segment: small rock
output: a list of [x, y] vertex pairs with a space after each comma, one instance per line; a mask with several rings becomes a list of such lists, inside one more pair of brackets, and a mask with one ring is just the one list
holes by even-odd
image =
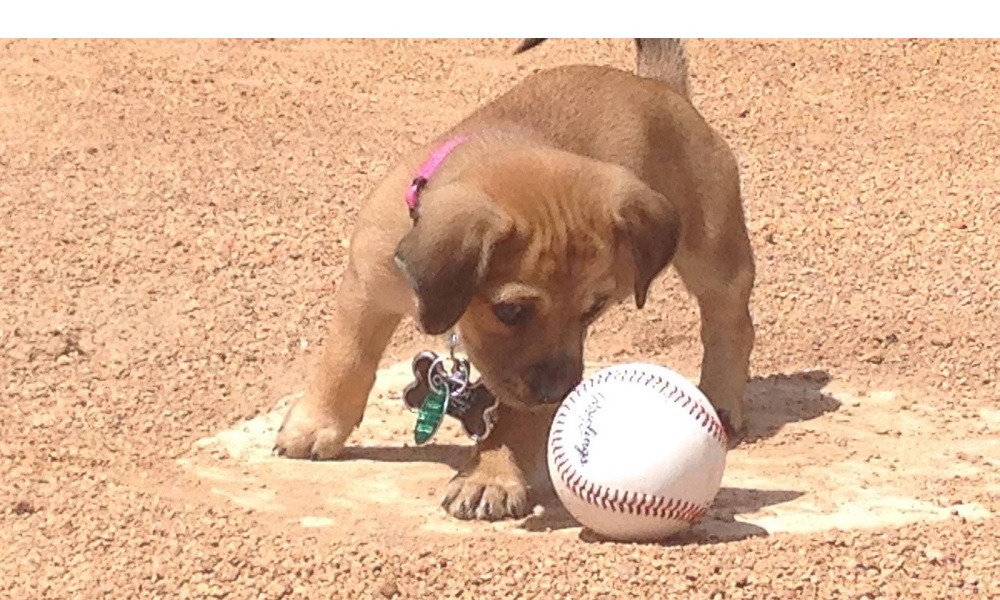
[[860, 361], [874, 364], [882, 364], [884, 361], [884, 356], [880, 353], [874, 352], [865, 355], [861, 357]]
[[930, 546], [926, 546], [923, 551], [924, 556], [931, 562], [935, 564], [940, 564], [944, 557], [944, 553]]
[[401, 593], [396, 582], [391, 580], [383, 583], [379, 590], [380, 595], [387, 599], [391, 599], [395, 597]]
[[939, 347], [946, 348], [950, 347], [953, 343], [952, 339], [948, 336], [943, 334], [936, 334], [930, 338], [930, 343], [935, 346]]
[[11, 509], [13, 514], [21, 516], [34, 514], [38, 509], [33, 504], [26, 500], [20, 500], [15, 502]]

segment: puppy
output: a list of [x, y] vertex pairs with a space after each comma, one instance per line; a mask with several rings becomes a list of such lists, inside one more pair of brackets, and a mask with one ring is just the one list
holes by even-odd
[[[535, 73], [434, 140], [402, 157], [364, 205], [353, 236], [349, 261], [337, 291], [323, 355], [305, 396], [291, 408], [277, 436], [275, 453], [293, 458], [335, 458], [362, 419], [379, 361], [402, 317], [411, 316], [428, 335], [457, 331], [464, 350], [500, 403], [493, 433], [476, 445], [469, 460], [451, 481], [442, 506], [456, 518], [493, 520], [527, 515], [529, 489], [546, 484], [545, 441], [555, 407], [582, 378], [584, 341], [589, 326], [613, 304], [630, 299], [641, 309], [653, 281], [671, 264], [699, 305], [703, 351], [700, 387], [716, 407], [735, 441], [743, 428], [743, 397], [755, 333], [748, 306], [755, 277], [754, 259], [744, 220], [737, 164], [729, 147], [690, 104], [686, 55], [679, 39], [638, 39], [636, 74], [601, 66], [564, 66]], [[515, 52], [535, 47], [544, 39], [528, 39]]]

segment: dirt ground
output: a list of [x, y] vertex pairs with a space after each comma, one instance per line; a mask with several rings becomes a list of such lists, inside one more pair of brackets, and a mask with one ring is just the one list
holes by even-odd
[[[397, 154], [435, 134], [536, 68], [574, 61], [633, 67], [629, 40], [555, 40], [515, 59], [512, 40], [280, 41], [4, 41], [0, 62], [0, 598], [919, 598], [1000, 597], [1000, 242], [1000, 101], [997, 41], [690, 41], [694, 102], [736, 148], [760, 275], [752, 306], [758, 330], [749, 397], [750, 440], [732, 452], [717, 503], [701, 525], [668, 545], [595, 543], [555, 506], [541, 506], [525, 521], [490, 524], [453, 521], [438, 506], [439, 495], [468, 443], [450, 424], [431, 447], [410, 448], [412, 417], [399, 400], [408, 360], [420, 349], [441, 347], [406, 324], [390, 347], [366, 419], [342, 462], [312, 463], [271, 457], [268, 446], [289, 397], [299, 394], [319, 349], [358, 206]], [[695, 378], [700, 358], [696, 308], [671, 274], [656, 286], [644, 311], [623, 305], [598, 323], [587, 348], [592, 366], [634, 359], [661, 362]]]

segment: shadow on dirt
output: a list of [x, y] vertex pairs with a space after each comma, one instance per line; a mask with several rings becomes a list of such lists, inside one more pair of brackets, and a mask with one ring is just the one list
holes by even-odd
[[446, 465], [456, 470], [462, 466], [467, 460], [471, 449], [470, 445], [448, 444], [430, 444], [426, 446], [405, 446], [401, 447], [383, 446], [362, 446], [346, 447], [337, 460], [367, 460], [379, 462], [415, 462], [436, 463]]
[[[750, 442], [769, 438], [778, 433], [786, 424], [811, 420], [840, 408], [841, 404], [838, 400], [822, 391], [832, 378], [826, 371], [804, 371], [789, 375], [779, 374], [752, 378], [747, 384], [747, 432], [743, 441]], [[348, 446], [338, 460], [369, 460], [381, 462], [428, 462], [444, 464], [456, 469], [464, 463], [470, 450], [471, 445], [451, 444], [431, 444], [424, 446], [408, 446], [400, 447], [380, 446], [374, 447]]]
[[[698, 525], [675, 536], [663, 545], [709, 544], [730, 542], [755, 537], [764, 537], [769, 535], [766, 530], [756, 525], [736, 520], [737, 515], [755, 513], [764, 508], [791, 501], [802, 496], [803, 492], [788, 490], [763, 490], [744, 488], [723, 487], [717, 495], [710, 510]], [[544, 513], [527, 517], [520, 527], [528, 531], [539, 532], [571, 528], [580, 526], [562, 505], [552, 496], [547, 496], [544, 501]], [[584, 527], [580, 534], [580, 540], [587, 542], [599, 543], [609, 541]]]
[[769, 438], [778, 433], [786, 424], [811, 420], [839, 409], [842, 404], [830, 395], [823, 393], [823, 388], [832, 380], [828, 372], [818, 370], [800, 372], [789, 375], [779, 374], [752, 378], [747, 384], [746, 433], [742, 441], [751, 442]]

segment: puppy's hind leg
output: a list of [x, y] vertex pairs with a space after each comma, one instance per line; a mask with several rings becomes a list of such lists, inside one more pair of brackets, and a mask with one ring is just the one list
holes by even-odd
[[715, 242], [706, 244], [702, 251], [692, 255], [679, 253], [674, 264], [685, 285], [697, 299], [700, 313], [703, 356], [699, 386], [713, 404], [727, 428], [732, 447], [739, 443], [744, 431], [744, 395], [748, 378], [750, 357], [755, 340], [755, 332], [749, 308], [750, 299], [755, 279], [755, 266], [751, 247], [742, 221], [735, 225]]
[[318, 460], [334, 458], [343, 448], [348, 437], [361, 422], [381, 357], [401, 319], [400, 315], [383, 307], [362, 282], [353, 265], [349, 264], [345, 275], [336, 292], [333, 314], [321, 358], [306, 394], [292, 406], [283, 423], [276, 439], [275, 452], [282, 456]]

